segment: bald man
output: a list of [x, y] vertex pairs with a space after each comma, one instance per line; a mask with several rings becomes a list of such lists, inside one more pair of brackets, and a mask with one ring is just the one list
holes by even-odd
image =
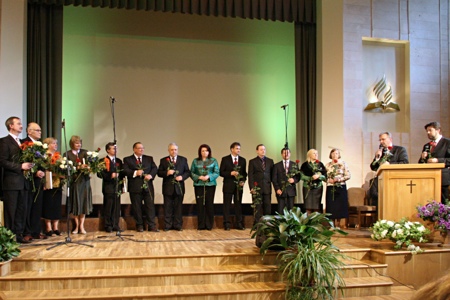
[[[34, 239], [46, 239], [47, 235], [41, 234], [41, 221], [43, 202], [43, 178], [45, 174], [44, 170], [38, 170], [33, 176], [35, 190], [34, 193], [31, 187], [29, 190], [27, 203], [26, 221], [25, 232], [25, 236], [30, 236]], [[34, 122], [30, 122], [27, 127], [27, 137], [21, 141], [22, 143], [27, 142], [36, 142], [41, 140], [42, 131], [40, 126]]]

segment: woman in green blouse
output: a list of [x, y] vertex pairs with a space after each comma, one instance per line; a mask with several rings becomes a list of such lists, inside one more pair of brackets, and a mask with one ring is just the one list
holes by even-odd
[[198, 157], [193, 160], [190, 169], [194, 187], [198, 217], [198, 230], [211, 230], [214, 224], [214, 198], [216, 186], [217, 185], [216, 180], [219, 175], [219, 166], [217, 160], [210, 155], [212, 155], [210, 146], [206, 144], [201, 144], [198, 150]]

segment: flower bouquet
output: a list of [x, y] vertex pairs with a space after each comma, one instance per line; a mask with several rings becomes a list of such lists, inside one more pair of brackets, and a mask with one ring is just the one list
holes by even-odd
[[34, 184], [33, 176], [38, 170], [44, 168], [45, 163], [47, 158], [46, 151], [48, 145], [43, 143], [39, 141], [34, 142], [26, 141], [20, 145], [21, 150], [19, 160], [20, 163], [28, 162], [33, 164], [31, 170], [24, 171], [24, 175], [27, 179], [31, 181], [33, 185], [33, 192], [35, 192], [36, 188]]
[[252, 202], [251, 206], [253, 209], [254, 215], [255, 220], [256, 218], [257, 206], [261, 204], [262, 202], [262, 196], [260, 193], [261, 188], [258, 186], [258, 182], [254, 181], [254, 186], [251, 190], [252, 198], [253, 199]]
[[50, 189], [60, 187], [64, 185], [67, 179], [67, 175], [71, 176], [75, 172], [75, 168], [73, 167], [73, 163], [65, 157], [61, 156], [62, 155], [58, 152], [53, 153], [55, 154], [47, 153], [45, 162], [44, 162], [43, 166], [46, 171], [46, 182], [45, 184], [47, 189]]
[[407, 250], [414, 254], [420, 253], [424, 251], [418, 246], [415, 246], [413, 242], [423, 243], [427, 243], [426, 237], [431, 233], [425, 226], [418, 222], [413, 222], [409, 221], [405, 218], [404, 218], [398, 222], [391, 221], [385, 220], [380, 220], [375, 223], [370, 229], [372, 232], [371, 237], [373, 240], [380, 241], [384, 239], [389, 239], [394, 242], [395, 242], [394, 249], [397, 250], [401, 249], [403, 245], [407, 246]]
[[233, 171], [237, 172], [237, 175], [235, 175], [235, 179], [234, 182], [236, 185], [236, 190], [237, 200], [239, 203], [240, 191], [244, 190], [243, 189], [243, 182], [242, 180], [243, 176], [240, 172], [241, 168], [242, 167], [238, 165], [238, 161], [237, 160], [233, 162], [234, 168], [233, 166]]
[[95, 151], [88, 151], [87, 154], [87, 158], [83, 158], [82, 161], [78, 158], [77, 157], [76, 168], [79, 174], [75, 180], [76, 182], [80, 176], [83, 175], [96, 174], [100, 174], [104, 169], [105, 171], [106, 167], [105, 161], [99, 158], [99, 154], [100, 148], [96, 148], [98, 149]]
[[[333, 179], [338, 179], [342, 180], [344, 176], [343, 171], [344, 167], [343, 164], [336, 160], [333, 160], [334, 165], [333, 163], [330, 168], [327, 172], [327, 177], [330, 179], [335, 180]], [[332, 199], [334, 202], [334, 195], [337, 187], [338, 188], [342, 188], [342, 183], [340, 182], [334, 182], [332, 186]]]

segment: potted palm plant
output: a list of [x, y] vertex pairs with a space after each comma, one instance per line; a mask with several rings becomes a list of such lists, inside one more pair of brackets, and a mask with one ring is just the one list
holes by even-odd
[[336, 233], [346, 235], [347, 233], [333, 227], [333, 222], [324, 214], [316, 212], [309, 214], [301, 212], [300, 208], [296, 207], [289, 211], [285, 209], [282, 214], [262, 217], [256, 226], [252, 237], [262, 237], [260, 244], [260, 252], [264, 255], [269, 249], [283, 249], [278, 255], [278, 266], [283, 279], [286, 280], [286, 299], [334, 299], [338, 286], [344, 286], [344, 282], [341, 276], [340, 270], [344, 265], [343, 260], [347, 258], [332, 242], [331, 237]]
[[0, 225], [0, 276], [5, 276], [9, 273], [10, 269], [10, 263], [13, 258], [18, 256], [21, 250], [19, 248], [20, 244], [15, 241], [15, 235], [12, 231], [5, 227]]

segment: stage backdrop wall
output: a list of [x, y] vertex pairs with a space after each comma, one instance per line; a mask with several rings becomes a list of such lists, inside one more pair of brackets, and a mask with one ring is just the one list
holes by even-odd
[[[68, 141], [72, 134], [81, 135], [84, 149], [102, 148], [101, 156], [105, 156], [104, 145], [113, 139], [113, 127], [110, 96], [116, 98], [115, 115], [119, 158], [132, 155], [132, 144], [139, 140], [145, 145], [145, 154], [153, 156], [158, 163], [160, 158], [167, 155], [167, 145], [174, 140], [179, 146], [179, 154], [188, 158], [189, 164], [197, 155], [198, 145], [208, 143], [212, 149], [212, 155], [220, 162], [222, 157], [229, 154], [229, 145], [236, 140], [242, 144], [241, 155], [248, 160], [254, 157], [256, 144], [264, 143], [268, 151], [267, 155], [277, 161], [281, 160], [280, 151], [285, 142], [284, 112], [280, 105], [288, 104], [289, 144], [293, 154], [292, 159], [297, 160], [295, 136], [294, 27], [292, 23], [195, 16], [189, 15], [77, 7], [64, 7], [63, 97], [63, 117], [66, 121]], [[102, 203], [101, 180], [93, 177], [94, 203]], [[191, 179], [188, 179], [185, 203], [195, 203]], [[157, 178], [154, 183], [156, 190], [156, 203], [162, 203], [161, 179]], [[222, 178], [218, 179], [215, 202], [222, 203]], [[246, 184], [244, 202], [250, 204], [251, 198]], [[121, 202], [129, 203], [128, 193]]]

